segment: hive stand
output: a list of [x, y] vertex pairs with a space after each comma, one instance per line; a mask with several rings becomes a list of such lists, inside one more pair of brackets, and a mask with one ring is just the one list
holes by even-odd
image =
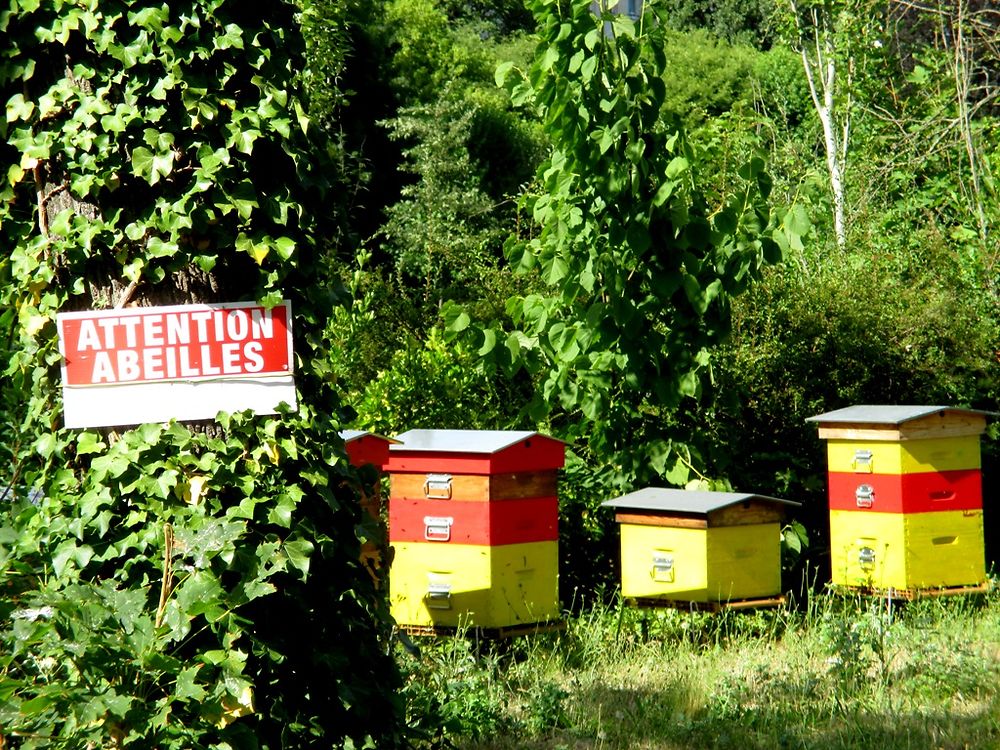
[[984, 591], [987, 587], [983, 525], [980, 441], [990, 412], [939, 406], [891, 405], [857, 405], [808, 418], [818, 425], [819, 437], [827, 442], [832, 580], [834, 587], [903, 599]]
[[392, 446], [386, 467], [390, 477], [389, 538], [395, 554], [390, 577], [390, 611], [399, 626], [410, 634], [447, 633], [466, 628], [501, 636], [559, 627], [557, 471], [564, 463], [564, 443], [531, 431], [413, 430], [397, 436], [398, 444]]
[[616, 521], [620, 524], [622, 595], [628, 603], [645, 607], [667, 607], [714, 611], [782, 605], [780, 548], [781, 526], [787, 508], [799, 506], [796, 502], [748, 493], [690, 491], [660, 488], [647, 488], [604, 502], [604, 506], [614, 508]]

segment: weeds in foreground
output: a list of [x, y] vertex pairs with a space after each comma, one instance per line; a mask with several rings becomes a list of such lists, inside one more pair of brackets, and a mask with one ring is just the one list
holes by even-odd
[[424, 746], [472, 750], [616, 748], [872, 748], [990, 748], [1000, 746], [1000, 596], [927, 599], [902, 606], [888, 600], [826, 595], [814, 596], [806, 608], [710, 614], [595, 604], [568, 620], [566, 631], [497, 642], [480, 642], [470, 635], [420, 640], [420, 658], [399, 652], [406, 674], [411, 726], [424, 730]]

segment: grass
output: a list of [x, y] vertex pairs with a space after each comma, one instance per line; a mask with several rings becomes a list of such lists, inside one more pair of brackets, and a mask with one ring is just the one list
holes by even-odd
[[707, 614], [594, 604], [569, 619], [566, 631], [496, 643], [480, 642], [469, 636], [419, 640], [420, 658], [401, 652], [400, 659], [408, 675], [407, 694], [412, 726], [425, 732], [421, 745], [466, 750], [715, 749], [788, 748], [847, 749], [1000, 748], [1000, 595], [926, 599], [904, 605], [883, 600], [819, 594], [805, 608]]

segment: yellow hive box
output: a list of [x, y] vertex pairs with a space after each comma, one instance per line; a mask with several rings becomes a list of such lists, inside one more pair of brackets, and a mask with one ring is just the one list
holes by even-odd
[[558, 541], [550, 541], [497, 546], [475, 545], [444, 545], [416, 542], [400, 542], [393, 545], [395, 551], [390, 582], [390, 611], [397, 623], [404, 626], [501, 628], [556, 620], [560, 614], [558, 598]]
[[914, 590], [979, 585], [986, 581], [982, 509], [939, 512], [913, 513], [862, 513], [834, 510], [830, 512], [832, 581], [835, 585], [880, 590]]
[[602, 504], [614, 508], [620, 528], [621, 548], [622, 595], [628, 599], [680, 602], [729, 602], [773, 597], [781, 594], [780, 527], [786, 507], [799, 505], [793, 502], [759, 495], [725, 492], [698, 492], [660, 488], [645, 488]]
[[773, 596], [781, 592], [780, 567], [780, 529], [778, 523], [700, 529], [676, 528], [626, 524], [621, 524], [622, 572], [622, 595], [627, 598], [644, 599], [661, 599], [696, 602], [722, 602]]
[[972, 436], [923, 439], [898, 442], [888, 442], [869, 440], [829, 440], [827, 445], [829, 472], [844, 472], [891, 474], [904, 474], [979, 469], [981, 465], [979, 436]]

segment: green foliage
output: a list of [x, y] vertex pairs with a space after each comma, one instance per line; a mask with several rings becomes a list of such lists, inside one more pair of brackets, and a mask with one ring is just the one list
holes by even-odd
[[[317, 742], [395, 744], [401, 736], [397, 673], [379, 638], [387, 630], [388, 612], [359, 561], [357, 483], [337, 438], [342, 408], [328, 381], [323, 326], [336, 289], [315, 240], [339, 206], [322, 200], [337, 172], [297, 96], [303, 49], [291, 3], [252, 4], [197, 0], [180, 9], [160, 4], [25, 2], [0, 12], [0, 89], [7, 106], [0, 149], [9, 164], [0, 184], [0, 232], [8, 251], [0, 261], [3, 438], [0, 486], [12, 485], [22, 498], [35, 488], [45, 497], [38, 505], [20, 502], [0, 510], [0, 731], [21, 747], [314, 747]], [[192, 430], [173, 423], [99, 432], [60, 430], [56, 312], [120, 304], [253, 299], [271, 303], [290, 297], [295, 317], [299, 411], [266, 418], [232, 415]]]
[[714, 0], [710, 3], [697, 0], [665, 0], [659, 4], [662, 12], [672, 27], [683, 30], [706, 29], [718, 38], [734, 43], [740, 43], [767, 48], [775, 41], [774, 17], [776, 4], [783, 0]]
[[663, 435], [665, 410], [674, 409], [684, 397], [700, 396], [712, 350], [728, 333], [728, 298], [744, 290], [767, 260], [777, 260], [792, 228], [774, 221], [764, 203], [771, 182], [758, 158], [741, 168], [740, 190], [709, 206], [700, 193], [695, 155], [670, 119], [664, 119], [666, 61], [660, 26], [636, 26], [628, 18], [609, 13], [594, 16], [587, 2], [575, 2], [567, 8], [540, 1], [533, 4], [542, 38], [531, 70], [517, 74], [509, 64], [500, 67], [497, 78], [509, 84], [515, 102], [536, 106], [554, 150], [538, 172], [541, 194], [526, 196], [521, 205], [538, 229], [536, 235], [518, 237], [507, 246], [508, 259], [516, 269], [537, 274], [544, 292], [511, 299], [507, 308], [516, 329], [504, 334], [489, 329], [483, 352], [515, 370], [523, 366], [541, 381], [531, 406], [534, 418], [559, 413], [559, 430], [569, 438], [586, 438], [592, 451], [614, 457], [626, 477], [663, 475], [678, 460]]
[[[403, 181], [396, 193], [373, 194], [374, 201], [385, 200], [379, 228], [361, 244], [356, 265], [339, 270], [354, 299], [351, 306], [335, 312], [329, 327], [333, 370], [350, 401], [371, 403], [366, 393], [378, 376], [403, 388], [403, 381], [385, 371], [400, 372], [400, 360], [411, 363], [431, 328], [440, 325], [444, 303], [461, 300], [477, 318], [491, 319], [503, 316], [506, 299], [526, 287], [503, 263], [502, 246], [516, 219], [514, 197], [542, 159], [543, 143], [536, 125], [512, 111], [508, 95], [495, 87], [491, 70], [499, 59], [520, 59], [531, 54], [526, 41], [518, 35], [502, 36], [515, 25], [504, 3], [481, 4], [490, 30], [483, 38], [469, 36], [482, 31], [470, 4], [439, 3], [426, 6], [441, 25], [442, 46], [472, 45], [488, 64], [488, 69], [452, 68], [439, 71], [441, 78], [418, 99], [400, 90], [401, 107], [376, 130], [391, 138], [388, 151], [398, 148], [400, 159], [390, 166]], [[386, 32], [395, 38], [420, 37], [421, 14], [405, 14], [400, 5], [400, 15]], [[507, 424], [517, 416], [519, 397], [504, 402], [503, 414], [490, 412], [474, 419], [474, 424]], [[483, 402], [494, 403], [521, 387], [497, 383]], [[398, 45], [389, 50], [407, 76], [413, 64], [406, 61], [406, 50]], [[394, 402], [410, 404], [424, 398], [420, 392], [386, 395]], [[393, 410], [394, 417], [378, 418], [405, 429], [406, 410]], [[454, 381], [430, 389], [455, 397]], [[483, 398], [478, 383], [473, 393], [458, 397], [458, 401]], [[437, 57], [427, 65], [445, 64]]]
[[709, 118], [716, 117], [732, 109], [736, 102], [747, 97], [749, 93], [746, 83], [751, 74], [754, 57], [759, 54], [748, 48], [718, 42], [705, 32], [696, 30], [688, 33], [673, 32], [665, 35], [662, 44], [669, 76], [669, 83], [663, 105], [665, 111], [682, 123], [689, 129]]
[[435, 312], [445, 300], [467, 300], [491, 291], [487, 281], [504, 275], [497, 267], [513, 210], [499, 208], [530, 176], [539, 158], [540, 148], [535, 134], [511, 115], [500, 93], [471, 88], [460, 90], [449, 86], [433, 103], [404, 108], [398, 117], [387, 123], [392, 139], [404, 142], [404, 168], [414, 175], [415, 182], [402, 188], [400, 200], [386, 210], [387, 220], [382, 230], [387, 240], [384, 249], [394, 258], [396, 275]]
[[497, 383], [475, 366], [476, 356], [460, 344], [443, 342], [439, 332], [432, 328], [424, 342], [411, 339], [403, 349], [397, 350], [390, 368], [381, 372], [368, 385], [354, 407], [357, 413], [355, 423], [382, 434], [394, 434], [409, 429], [424, 428], [511, 429], [510, 402], [520, 399], [516, 383]]
[[302, 73], [303, 86], [307, 96], [310, 117], [321, 127], [334, 129], [340, 126], [343, 111], [356, 93], [343, 85], [349, 70], [349, 56], [354, 53], [355, 44], [352, 37], [358, 33], [358, 27], [378, 16], [383, 9], [385, 0], [303, 0], [299, 20], [306, 49], [307, 68]]
[[[147, 425], [128, 432], [112, 444], [87, 431], [77, 436], [75, 466], [57, 470], [39, 507], [21, 503], [0, 531], [0, 588], [8, 592], [4, 613], [13, 627], [0, 631], [6, 659], [0, 667], [0, 691], [6, 695], [5, 730], [18, 735], [61, 736], [102, 746], [128, 741], [177, 748], [224, 742], [242, 748], [306, 745], [317, 735], [340, 731], [345, 737], [392, 736], [379, 726], [393, 709], [384, 672], [389, 667], [370, 652], [360, 660], [347, 650], [318, 647], [342, 637], [344, 622], [364, 628], [380, 607], [358, 562], [359, 546], [340, 483], [350, 480], [343, 467], [332, 476], [315, 468], [338, 463], [335, 450], [313, 439], [324, 420], [269, 421], [261, 430], [252, 419], [222, 419], [223, 436], [212, 439], [177, 425]], [[331, 596], [343, 575], [351, 576], [353, 596]], [[354, 703], [364, 693], [364, 706]]]
[[473, 640], [463, 636], [431, 641], [423, 645], [418, 656], [401, 655], [405, 676], [404, 694], [408, 708], [408, 724], [425, 745], [431, 747], [449, 747], [456, 737], [484, 739], [510, 730], [515, 723], [507, 716], [507, 698], [499, 676], [500, 666], [497, 656], [492, 653], [478, 654]]
[[807, 121], [812, 113], [812, 103], [808, 85], [800, 57], [786, 47], [776, 47], [757, 56], [753, 66], [753, 76], [757, 92], [757, 102], [765, 116], [785, 132], [790, 131]]
[[830, 673], [835, 683], [835, 700], [856, 700], [860, 695], [886, 688], [891, 676], [892, 662], [896, 655], [899, 627], [891, 601], [860, 599], [835, 601], [826, 609], [817, 625], [819, 635], [829, 653]]
[[[996, 597], [929, 598], [901, 606], [867, 598], [818, 594], [805, 612], [780, 609], [715, 614], [596, 605], [569, 619], [566, 631], [504, 644], [504, 658], [478, 643], [479, 658], [467, 658], [469, 645], [437, 640], [422, 661], [421, 687], [440, 684], [460, 673], [471, 699], [455, 698], [470, 725], [479, 717], [493, 731], [483, 733], [479, 727], [447, 737], [458, 747], [480, 750], [568, 747], [584, 744], [613, 748], [656, 747], [702, 747], [732, 750], [749, 747], [862, 748], [874, 741], [893, 750], [928, 745], [987, 747], [997, 742], [998, 668], [994, 658], [999, 611]], [[533, 725], [534, 714], [552, 701], [552, 716], [562, 717], [562, 724]], [[453, 650], [462, 657], [457, 664], [438, 655]]]
[[403, 103], [429, 102], [452, 80], [488, 80], [492, 65], [488, 50], [472, 25], [462, 25], [457, 28], [451, 24], [443, 3], [439, 0], [388, 0], [384, 25], [389, 45], [393, 50], [391, 67], [394, 73], [394, 87]]
[[534, 27], [534, 19], [522, 0], [443, 0], [442, 4], [451, 19], [459, 19], [464, 22], [478, 22], [484, 29], [484, 36], [493, 37], [502, 37], [521, 32], [531, 32]]

